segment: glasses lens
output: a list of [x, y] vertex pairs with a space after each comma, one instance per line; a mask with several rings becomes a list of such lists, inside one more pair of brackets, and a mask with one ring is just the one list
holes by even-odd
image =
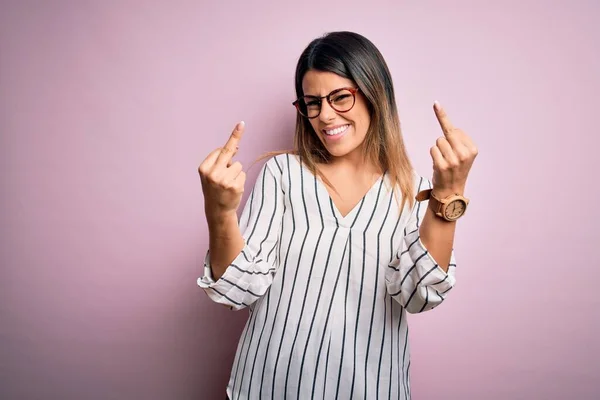
[[345, 89], [340, 90], [334, 93], [330, 96], [330, 104], [336, 111], [343, 112], [349, 111], [354, 105], [355, 98], [352, 92]]
[[314, 118], [320, 113], [321, 103], [320, 99], [309, 96], [305, 96], [300, 98], [298, 102], [298, 109], [301, 114], [306, 117], [310, 118]]
[[[355, 104], [355, 96], [352, 91], [345, 89], [340, 89], [329, 95], [329, 103], [333, 109], [339, 112], [345, 112], [350, 110]], [[304, 96], [297, 100], [297, 108], [301, 115], [310, 118], [315, 118], [320, 114], [322, 101], [320, 98], [312, 96]]]

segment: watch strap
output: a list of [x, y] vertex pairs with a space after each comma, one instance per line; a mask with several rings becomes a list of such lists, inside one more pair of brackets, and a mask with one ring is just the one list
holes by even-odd
[[416, 196], [415, 199], [419, 202], [426, 201], [424, 200], [429, 200], [428, 206], [434, 213], [437, 217], [442, 217], [442, 211], [443, 205], [432, 193], [432, 189], [421, 190]]
[[419, 202], [430, 199], [432, 191], [432, 189], [421, 190], [416, 196], [415, 199]]

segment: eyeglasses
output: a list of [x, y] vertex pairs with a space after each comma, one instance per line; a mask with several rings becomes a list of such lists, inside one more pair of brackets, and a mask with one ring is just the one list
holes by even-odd
[[321, 111], [322, 99], [326, 99], [330, 106], [337, 112], [343, 113], [351, 110], [355, 103], [355, 98], [359, 88], [346, 87], [337, 89], [325, 96], [302, 96], [292, 103], [301, 115], [310, 119], [318, 117]]

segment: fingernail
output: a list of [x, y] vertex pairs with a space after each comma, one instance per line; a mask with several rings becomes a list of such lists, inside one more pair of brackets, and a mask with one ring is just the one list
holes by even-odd
[[245, 122], [243, 121], [242, 120], [239, 124], [240, 129], [241, 128], [245, 126]]

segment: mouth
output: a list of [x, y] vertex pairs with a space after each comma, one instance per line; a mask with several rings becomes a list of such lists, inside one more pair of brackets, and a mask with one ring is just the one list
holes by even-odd
[[345, 124], [331, 129], [323, 129], [322, 132], [323, 132], [326, 139], [331, 140], [336, 140], [342, 137], [347, 131], [350, 126], [349, 124]]

